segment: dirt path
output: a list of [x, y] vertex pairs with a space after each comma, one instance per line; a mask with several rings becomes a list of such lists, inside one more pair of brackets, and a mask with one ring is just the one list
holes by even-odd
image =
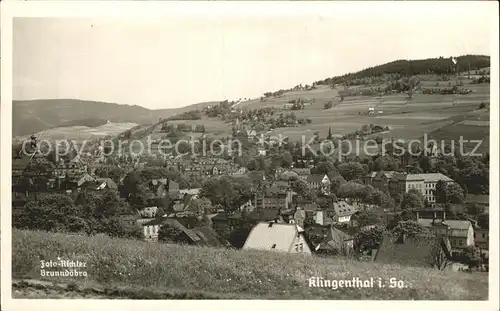
[[79, 289], [67, 284], [62, 284], [36, 280], [13, 280], [12, 285], [12, 298], [17, 299], [43, 298], [46, 299], [63, 299], [67, 298], [78, 299], [84, 298], [89, 299], [103, 299], [118, 298], [116, 297], [109, 297], [102, 290], [90, 289]]

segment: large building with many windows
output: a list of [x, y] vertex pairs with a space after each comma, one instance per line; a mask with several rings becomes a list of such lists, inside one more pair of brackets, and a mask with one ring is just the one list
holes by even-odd
[[[452, 179], [440, 173], [413, 174], [399, 173], [391, 173], [389, 174], [375, 174], [365, 177], [365, 184], [369, 180], [372, 185], [380, 184], [381, 185], [388, 188], [389, 192], [392, 196], [397, 198], [399, 194], [403, 194], [413, 189], [414, 189], [422, 193], [422, 194], [431, 206], [435, 206], [436, 202], [434, 192], [438, 181], [453, 182]], [[380, 181], [376, 180], [380, 178]]]

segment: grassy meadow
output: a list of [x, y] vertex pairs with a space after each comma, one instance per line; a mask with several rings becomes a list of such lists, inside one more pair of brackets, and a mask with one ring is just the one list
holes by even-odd
[[[303, 255], [253, 251], [244, 251], [163, 244], [156, 244], [139, 241], [113, 239], [103, 236], [88, 237], [56, 233], [25, 231], [14, 229], [12, 233], [12, 273], [14, 284], [13, 292], [14, 298], [102, 297], [115, 298], [160, 299], [174, 298], [181, 299], [324, 299], [341, 300], [345, 299], [394, 300], [484, 300], [488, 298], [488, 274], [464, 273], [356, 261], [338, 258], [324, 258]], [[86, 263], [87, 277], [66, 278], [62, 277], [40, 277], [40, 259], [54, 260], [58, 257]], [[309, 287], [309, 277], [318, 277], [331, 280], [344, 280], [358, 277], [363, 280], [372, 277], [386, 281], [386, 287], [360, 288], [329, 288]], [[40, 282], [47, 281], [60, 290], [48, 290], [41, 286], [29, 286], [25, 280]], [[389, 283], [390, 277], [404, 282], [404, 288], [390, 288]]]

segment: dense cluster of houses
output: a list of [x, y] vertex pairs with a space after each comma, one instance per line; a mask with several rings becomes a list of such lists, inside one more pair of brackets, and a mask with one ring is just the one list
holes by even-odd
[[[273, 180], [255, 191], [252, 198], [228, 214], [222, 206], [213, 206], [208, 199], [200, 197], [200, 189], [181, 189], [175, 181], [164, 178], [153, 178], [147, 182], [148, 202], [156, 202], [167, 197], [172, 200], [164, 214], [159, 214], [159, 207], [153, 203], [139, 211], [137, 216], [126, 215], [122, 221], [141, 227], [145, 241], [153, 242], [158, 241], [161, 229], [165, 226], [171, 229], [171, 241], [201, 246], [226, 247], [230, 245], [225, 234], [239, 228], [245, 228], [249, 230], [241, 242], [241, 248], [295, 253], [340, 254], [348, 255], [353, 253], [354, 233], [370, 228], [360, 228], [356, 220], [358, 213], [368, 207], [350, 199], [340, 199], [322, 208], [313, 200], [297, 199], [293, 187], [295, 180], [302, 180], [312, 191], [328, 196], [332, 182], [326, 174], [313, 174], [310, 168], [277, 169]], [[419, 190], [429, 203], [427, 208], [411, 210], [419, 224], [429, 228], [442, 238], [445, 251], [451, 256], [467, 247], [475, 245], [487, 252], [489, 244], [488, 229], [477, 227], [472, 221], [448, 219], [446, 210], [436, 205], [434, 194], [438, 181], [453, 182], [450, 178], [440, 173], [426, 174], [409, 174], [390, 171], [369, 173], [363, 179], [364, 183], [391, 194], [395, 197], [412, 189]], [[25, 191], [19, 191], [25, 183], [35, 184], [37, 179], [43, 180], [42, 188], [34, 192], [47, 191], [66, 193], [78, 193], [82, 191], [101, 191], [105, 189], [118, 190], [119, 185], [110, 178], [99, 178], [94, 173], [95, 166], [89, 167], [76, 160], [64, 161], [48, 165], [40, 171], [26, 169], [33, 157], [15, 157], [12, 164], [13, 190], [13, 208], [20, 207], [33, 195]], [[267, 180], [263, 172], [251, 171], [220, 159], [199, 159], [174, 162], [178, 171], [189, 176], [195, 176], [202, 179], [217, 176], [228, 175], [238, 178], [247, 178], [258, 184]], [[380, 249], [371, 258], [376, 261], [402, 261], [423, 264], [424, 260], [417, 260], [418, 256], [427, 254], [426, 245], [418, 245], [410, 239], [396, 242], [385, 237]], [[489, 205], [488, 197], [470, 198], [477, 204]], [[387, 222], [398, 213], [385, 213]], [[42, 164], [45, 157], [34, 156]], [[412, 260], [407, 259], [412, 254]]]

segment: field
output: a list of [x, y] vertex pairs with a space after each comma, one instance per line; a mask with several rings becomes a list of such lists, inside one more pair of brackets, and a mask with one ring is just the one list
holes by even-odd
[[[75, 140], [77, 141], [94, 139], [110, 135], [114, 136], [119, 134], [137, 125], [138, 124], [132, 123], [116, 123], [112, 122], [110, 123], [95, 127], [79, 126], [59, 127], [50, 129], [43, 131], [42, 139], [65, 140]], [[24, 139], [26, 139], [30, 136], [25, 136]]]
[[[116, 298], [161, 299], [169, 298], [186, 299], [192, 298], [261, 299], [307, 299], [434, 300], [484, 300], [488, 298], [488, 274], [456, 272], [354, 261], [343, 259], [268, 252], [226, 250], [113, 239], [103, 236], [88, 237], [55, 233], [14, 230], [12, 232], [12, 254], [13, 298]], [[88, 277], [42, 277], [40, 271], [40, 259], [55, 261], [57, 257], [86, 263], [86, 267], [79, 270], [88, 272]], [[335, 280], [380, 278], [388, 283], [386, 287], [360, 288], [329, 288], [309, 287], [309, 280], [312, 276]], [[390, 277], [405, 282], [403, 288], [390, 288]]]
[[[475, 91], [468, 95], [434, 95], [414, 94], [410, 101], [405, 94], [388, 95], [383, 97], [367, 96], [360, 96], [346, 97], [341, 103], [337, 91], [323, 86], [315, 90], [285, 93], [282, 98], [269, 98], [263, 101], [259, 99], [243, 102], [238, 106], [253, 109], [265, 107], [276, 107], [281, 109], [280, 113], [294, 112], [297, 118], [311, 118], [311, 125], [287, 128], [279, 128], [272, 131], [273, 135], [281, 134], [288, 137], [292, 140], [300, 140], [304, 135], [307, 142], [317, 131], [322, 138], [327, 135], [330, 127], [333, 134], [343, 135], [358, 130], [365, 124], [376, 124], [391, 127], [390, 131], [377, 134], [385, 138], [403, 139], [408, 140], [421, 138], [425, 134], [441, 139], [458, 141], [461, 135], [466, 139], [479, 139], [488, 140], [489, 132], [488, 123], [475, 121], [477, 114], [481, 114], [481, 121], [489, 121], [489, 109], [477, 110], [481, 103], [489, 104], [489, 84], [466, 84], [470, 81], [466, 81], [463, 87]], [[299, 98], [315, 99], [313, 103], [302, 110], [295, 111], [284, 109], [283, 105], [290, 100]], [[366, 113], [372, 106], [376, 112], [382, 112], [372, 116]], [[333, 100], [333, 107], [329, 109], [324, 109], [324, 104]], [[430, 86], [434, 86], [437, 81], [424, 81]], [[463, 123], [457, 123], [457, 118], [462, 118]], [[438, 81], [444, 87], [448, 82]], [[488, 146], [484, 144], [482, 148], [487, 151]]]
[[[297, 119], [306, 118], [311, 119], [311, 124], [275, 129], [271, 131], [270, 135], [287, 137], [292, 141], [309, 141], [317, 131], [322, 138], [326, 137], [330, 128], [334, 135], [341, 136], [359, 130], [364, 124], [375, 124], [391, 128], [387, 131], [371, 135], [404, 140], [421, 139], [426, 135], [430, 139], [440, 140], [447, 144], [453, 141], [458, 142], [461, 136], [466, 140], [483, 140], [478, 152], [486, 153], [489, 149], [489, 109], [478, 109], [481, 103], [489, 104], [489, 84], [471, 84], [469, 80], [463, 78], [464, 85], [460, 86], [474, 91], [468, 95], [426, 95], [415, 92], [411, 101], [406, 94], [398, 94], [382, 96], [348, 96], [341, 102], [339, 96], [339, 90], [321, 85], [315, 90], [286, 92], [281, 98], [252, 99], [237, 104], [236, 108], [247, 109], [256, 109], [270, 107], [278, 109], [275, 119], [280, 114], [294, 113]], [[113, 123], [94, 128], [78, 127], [61, 127], [45, 131], [43, 136], [55, 139], [91, 139], [109, 135], [113, 136], [132, 128], [132, 139], [142, 140], [145, 146], [147, 135], [152, 141], [165, 137], [166, 133], [160, 132], [161, 124], [148, 124], [138, 125], [131, 123]], [[207, 136], [215, 138], [230, 137], [232, 133], [232, 125], [217, 118], [209, 118], [205, 116], [199, 120], [184, 120], [168, 121], [172, 124], [190, 124], [193, 128], [200, 124], [205, 126]], [[283, 105], [300, 98], [310, 102], [303, 110], [291, 110]], [[423, 87], [436, 87], [436, 82], [442, 87], [448, 87], [448, 81], [422, 81]], [[475, 147], [475, 143], [465, 143], [465, 150], [470, 151]], [[185, 137], [199, 138], [202, 134], [190, 132]], [[334, 107], [324, 110], [324, 104], [331, 101]], [[374, 108], [376, 115], [368, 115], [368, 108]], [[363, 156], [362, 151], [358, 155]]]

